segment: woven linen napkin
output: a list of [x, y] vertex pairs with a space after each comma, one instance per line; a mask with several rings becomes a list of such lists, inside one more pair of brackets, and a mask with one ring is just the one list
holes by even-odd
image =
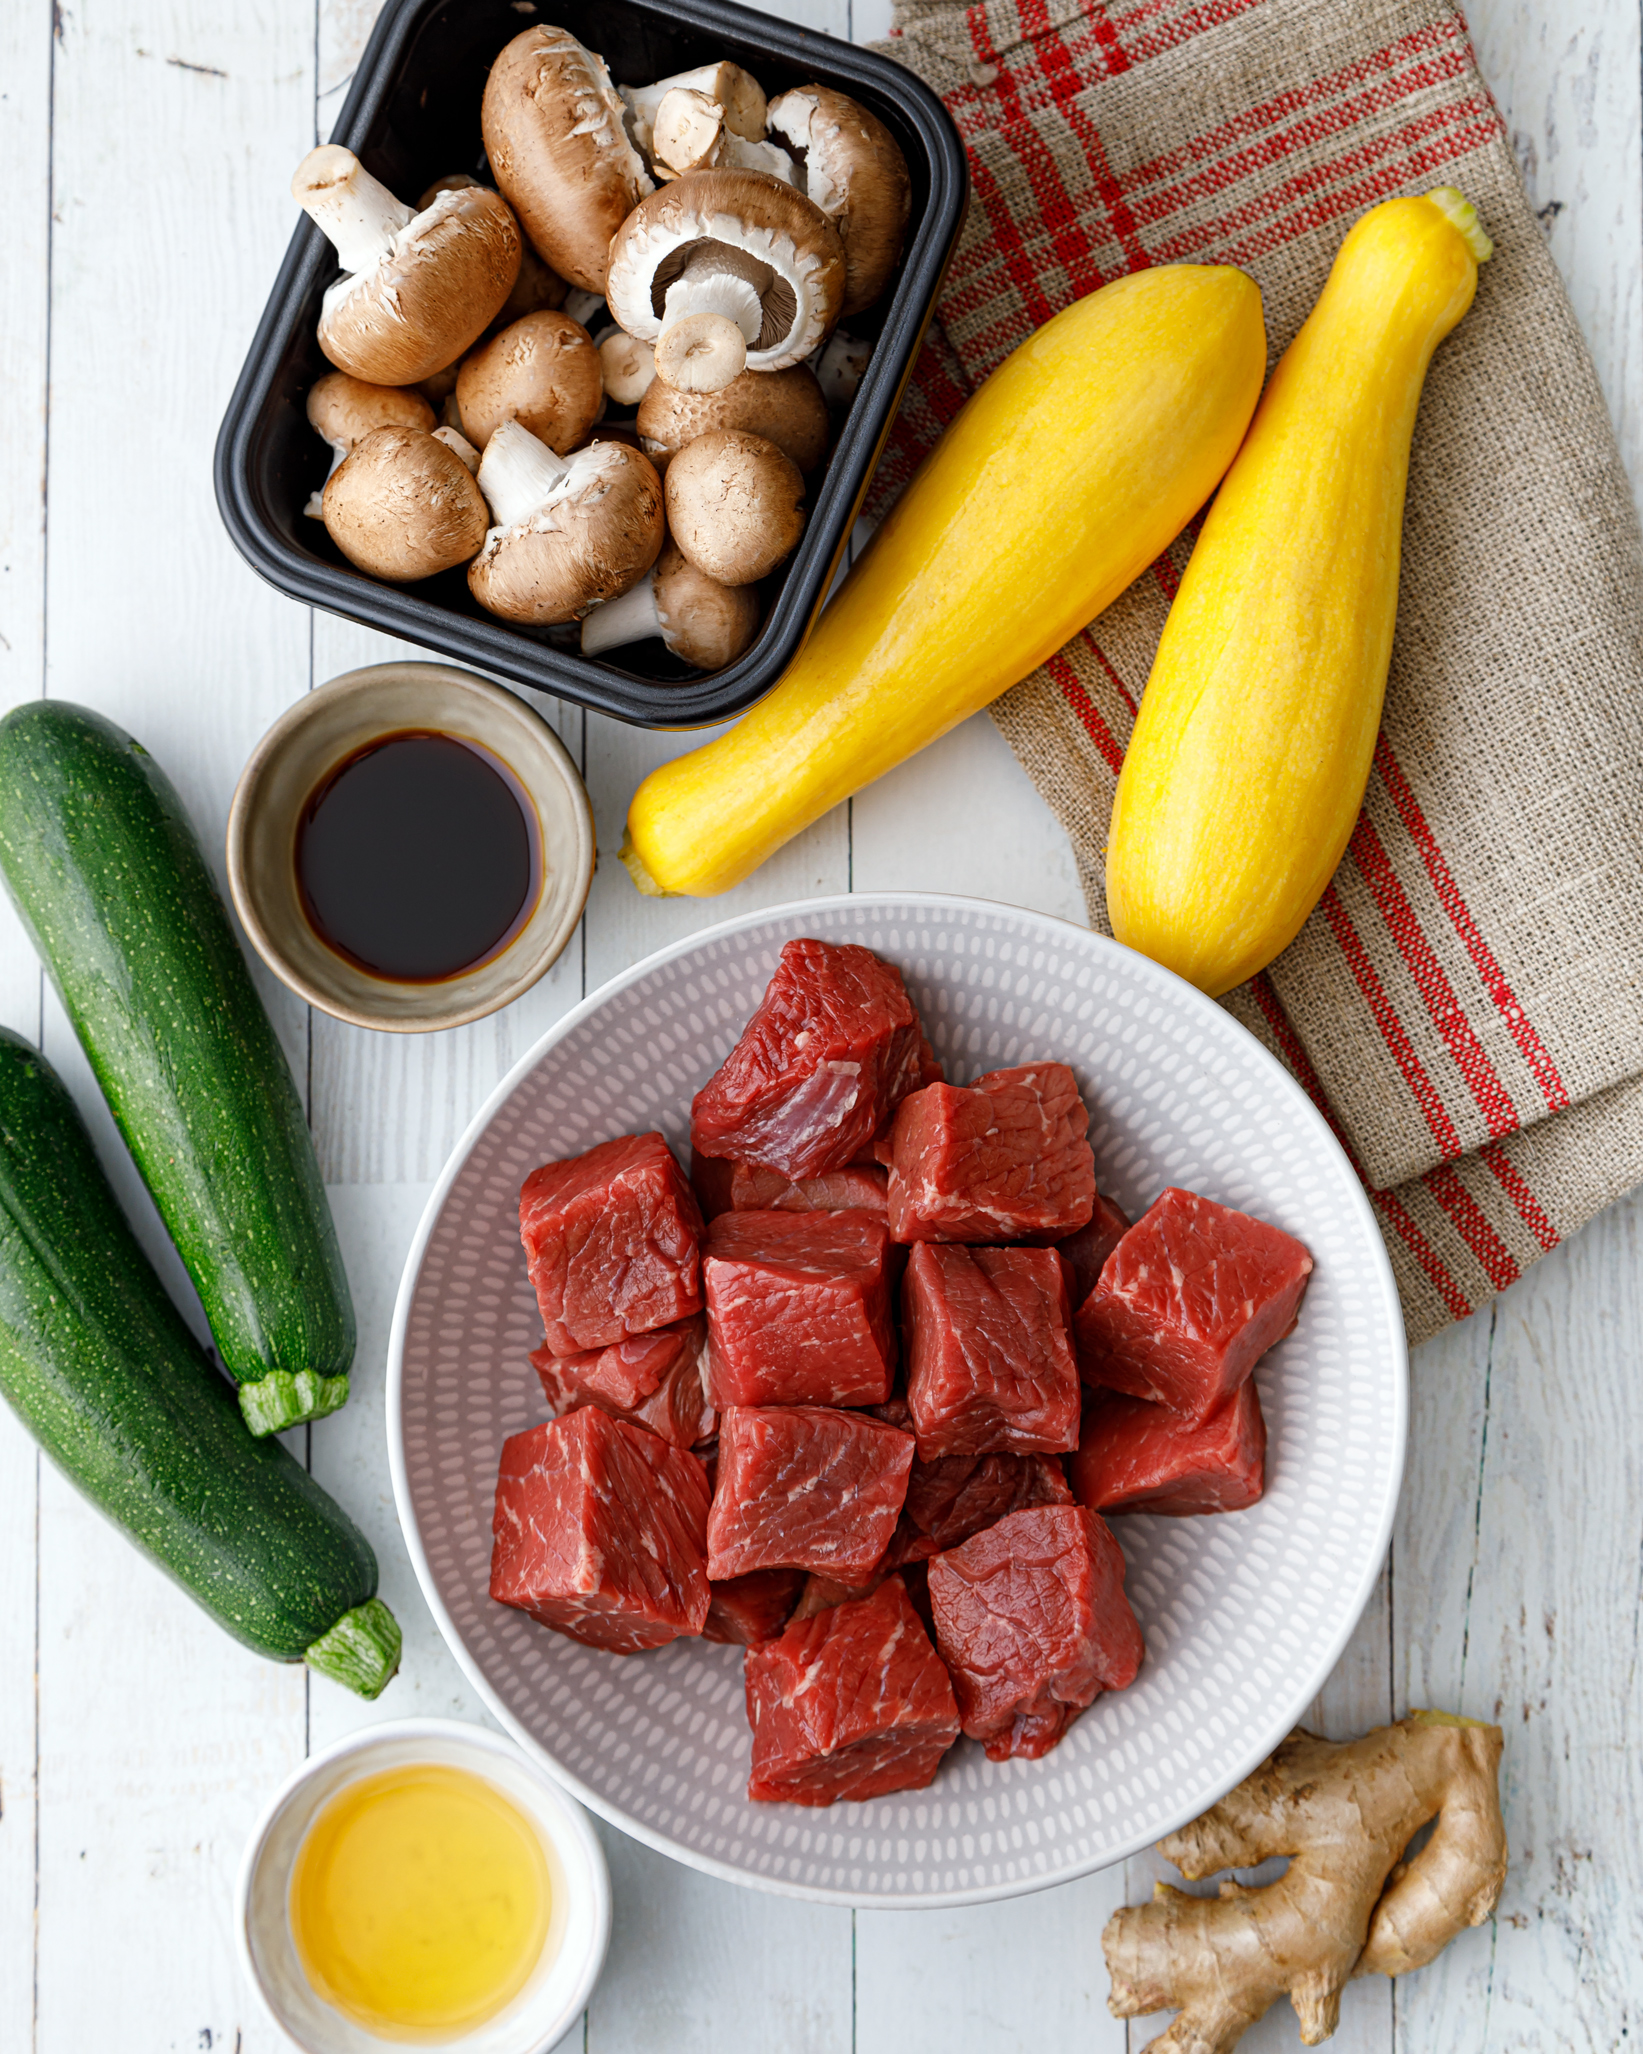
[[[967, 395], [1036, 325], [1123, 271], [1176, 261], [1237, 263], [1259, 282], [1274, 361], [1312, 306], [1347, 228], [1388, 196], [1457, 184], [1496, 243], [1473, 308], [1437, 353], [1419, 413], [1408, 493], [1398, 625], [1382, 734], [1361, 820], [1329, 892], [1291, 949], [1225, 1002], [1299, 1078], [1327, 1114], [1374, 1197], [1415, 1341], [1470, 1313], [1643, 1175], [1643, 696], [1643, 543], [1600, 390], [1457, 9], [1434, 0], [1079, 0], [903, 0], [884, 50], [919, 73], [945, 99], [971, 154], [973, 201], [937, 314], [874, 488], [884, 507]], [[1193, 540], [1191, 531], [1084, 634], [994, 706], [994, 719], [1071, 836], [1093, 924], [1106, 928], [1102, 865], [1113, 786], [1167, 609]]]

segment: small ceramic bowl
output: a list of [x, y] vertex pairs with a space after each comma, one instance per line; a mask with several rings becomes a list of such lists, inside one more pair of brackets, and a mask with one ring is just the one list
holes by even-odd
[[306, 1762], [276, 1791], [254, 1829], [241, 1864], [237, 1888], [235, 1930], [242, 1965], [279, 2029], [305, 2054], [403, 2054], [405, 2040], [380, 2038], [344, 2016], [316, 1994], [306, 1978], [292, 1939], [287, 1903], [292, 1868], [305, 1834], [321, 1806], [346, 1784], [400, 1765], [430, 1763], [467, 1770], [499, 1788], [539, 1831], [548, 1863], [553, 1900], [548, 1938], [537, 1968], [521, 1993], [499, 2015], [453, 2038], [419, 2039], [424, 2048], [460, 2049], [462, 2054], [542, 2054], [562, 2037], [588, 2000], [603, 1966], [611, 1922], [610, 1882], [603, 1851], [585, 1812], [512, 1743], [478, 1726], [439, 1720], [410, 1720], [365, 1728]]
[[[228, 877], [235, 906], [255, 948], [279, 977], [309, 1003], [353, 1025], [413, 1033], [460, 1025], [493, 1013], [527, 991], [554, 964], [574, 932], [590, 887], [596, 855], [592, 808], [574, 763], [548, 724], [517, 695], [471, 673], [441, 664], [405, 661], [349, 671], [305, 696], [270, 728], [242, 771], [226, 828]], [[436, 983], [400, 983], [370, 975], [334, 952], [315, 934], [302, 909], [295, 862], [296, 833], [303, 807], [318, 784], [346, 759], [379, 737], [407, 729], [436, 730], [481, 744], [509, 767], [534, 806], [540, 827], [543, 875], [536, 908], [513, 942], [475, 969]]]

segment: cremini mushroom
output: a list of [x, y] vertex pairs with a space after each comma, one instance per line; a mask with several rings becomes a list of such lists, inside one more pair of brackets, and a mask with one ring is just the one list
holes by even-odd
[[563, 29], [538, 24], [510, 40], [491, 67], [482, 102], [481, 121], [485, 149], [493, 174], [541, 258], [575, 287], [602, 294], [610, 239], [639, 200], [653, 190], [652, 180], [628, 136], [623, 106], [603, 61]]
[[[565, 280], [540, 258], [528, 241], [523, 241], [519, 272], [512, 290], [490, 325], [493, 333], [530, 313], [543, 310], [558, 310], [564, 306], [569, 288]], [[425, 209], [442, 191], [475, 188], [481, 183], [466, 173], [453, 173], [441, 178], [426, 190], [418, 204]], [[450, 368], [454, 380], [455, 365]]]
[[727, 60], [668, 77], [642, 88], [619, 88], [627, 112], [628, 127], [639, 149], [648, 157], [655, 156], [655, 126], [663, 103], [673, 90], [696, 92], [722, 109], [724, 126], [733, 134], [749, 142], [759, 142], [766, 136], [766, 96], [751, 74]]
[[654, 467], [641, 452], [614, 441], [599, 442], [561, 459], [515, 420], [507, 420], [493, 432], [480, 465], [479, 483], [495, 522], [469, 572], [469, 588], [479, 604], [502, 619], [541, 626], [577, 620], [591, 607], [624, 593], [653, 566], [665, 538], [662, 485]]
[[724, 585], [742, 586], [763, 577], [788, 555], [802, 534], [804, 485], [797, 468], [771, 440], [734, 429], [712, 431], [688, 443], [668, 464], [665, 481], [668, 530], [680, 550], [698, 569]]
[[[420, 392], [368, 383], [335, 369], [317, 380], [307, 396], [306, 413], [309, 424], [332, 450], [330, 472], [334, 472], [362, 438], [377, 428], [394, 425], [432, 431], [435, 419], [433, 408]], [[322, 487], [311, 495], [303, 511], [312, 518], [323, 519]]]
[[765, 172], [713, 169], [676, 180], [644, 198], [622, 224], [611, 244], [606, 296], [613, 316], [628, 333], [656, 345], [657, 376], [686, 391], [716, 391], [745, 369], [772, 371], [802, 360], [823, 341], [836, 322], [845, 280], [844, 250], [828, 218], [800, 193]]
[[713, 672], [735, 661], [750, 645], [759, 627], [761, 608], [755, 585], [727, 586], [704, 574], [669, 540], [649, 574], [623, 594], [591, 610], [582, 621], [581, 654], [590, 657], [658, 636], [672, 654], [697, 668]]
[[463, 433], [482, 450], [502, 420], [515, 417], [534, 435], [561, 454], [580, 443], [598, 416], [603, 394], [599, 356], [586, 330], [560, 312], [545, 310], [530, 314], [506, 328], [462, 360], [456, 387], [456, 399]]
[[828, 408], [837, 414], [847, 411], [853, 400], [873, 351], [873, 344], [837, 329], [812, 361], [819, 388]]
[[499, 311], [516, 281], [522, 249], [519, 227], [503, 197], [480, 186], [443, 191], [424, 211], [413, 213], [363, 168], [351, 151], [327, 143], [305, 156], [292, 182], [293, 194], [335, 247], [345, 275], [325, 292], [318, 332], [321, 348], [332, 363], [362, 379], [382, 385], [413, 385], [444, 368], [461, 355]]
[[367, 433], [330, 477], [321, 502], [326, 530], [346, 558], [356, 567], [388, 582], [403, 583], [428, 577], [473, 559], [487, 537], [487, 507], [475, 479], [457, 451], [439, 434], [413, 427], [387, 426]]
[[745, 371], [717, 393], [687, 393], [656, 380], [638, 404], [637, 425], [643, 446], [662, 471], [678, 451], [703, 434], [719, 429], [739, 429], [774, 443], [803, 472], [812, 471], [826, 453], [829, 431], [829, 411], [815, 374], [803, 363], [772, 372]]
[[781, 94], [769, 107], [769, 127], [785, 146], [800, 171], [799, 187], [837, 226], [846, 251], [847, 279], [841, 316], [864, 310], [881, 296], [901, 253], [910, 211], [910, 180], [904, 155], [882, 120], [850, 97], [824, 85], [806, 85]]
[[618, 405], [637, 405], [656, 381], [654, 346], [629, 335], [618, 326], [608, 325], [593, 339], [599, 358], [605, 394]]
[[749, 141], [728, 125], [723, 106], [707, 94], [688, 87], [674, 87], [664, 96], [655, 119], [651, 157], [652, 171], [660, 180], [710, 168], [737, 168], [763, 171], [796, 185], [798, 172], [786, 151], [766, 140]]

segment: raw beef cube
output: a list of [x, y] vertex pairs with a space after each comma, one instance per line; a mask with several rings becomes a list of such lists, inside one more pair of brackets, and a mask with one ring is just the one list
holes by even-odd
[[[893, 1159], [892, 1142], [894, 1119], [893, 1112], [880, 1128], [869, 1147], [855, 1159], [855, 1166], [879, 1165], [887, 1171]], [[921, 1034], [918, 1076], [912, 1089], [920, 1090], [932, 1084], [946, 1081], [944, 1068], [928, 1038]]]
[[1266, 1431], [1255, 1383], [1252, 1378], [1197, 1426], [1159, 1405], [1114, 1392], [1095, 1393], [1086, 1412], [1079, 1449], [1068, 1465], [1073, 1496], [1095, 1512], [1139, 1510], [1160, 1514], [1182, 1515], [1236, 1511], [1257, 1503], [1263, 1493]]
[[801, 939], [786, 943], [767, 992], [726, 1062], [692, 1101], [692, 1145], [698, 1155], [732, 1157], [780, 1170], [795, 1180], [843, 1167], [865, 1148], [919, 1078], [921, 1029], [899, 973], [864, 947]]
[[952, 1686], [898, 1576], [891, 1576], [866, 1598], [829, 1607], [748, 1654], [745, 1660], [746, 1702], [753, 1740], [749, 1798], [816, 1806], [926, 1788], [960, 1729]]
[[558, 1417], [588, 1403], [650, 1430], [679, 1447], [691, 1448], [713, 1432], [715, 1415], [704, 1394], [706, 1319], [699, 1313], [685, 1321], [575, 1356], [554, 1356], [545, 1346], [529, 1356], [550, 1407]]
[[803, 1570], [776, 1568], [753, 1572], [710, 1584], [711, 1602], [702, 1637], [710, 1641], [752, 1647], [777, 1636], [788, 1622], [807, 1580]]
[[1303, 1244], [1279, 1229], [1181, 1189], [1170, 1188], [1123, 1237], [1104, 1265], [1099, 1283], [1077, 1312], [1074, 1331], [1080, 1369], [1086, 1381], [1164, 1404], [1194, 1423], [1204, 1420], [1243, 1383], [1263, 1353], [1292, 1329], [1313, 1264]]
[[902, 1304], [908, 1351], [907, 1396], [922, 1461], [992, 1452], [1053, 1453], [1076, 1448], [1081, 1391], [1069, 1335], [1065, 1270], [1054, 1248], [979, 1248], [925, 1243], [913, 1247], [903, 1286]]
[[704, 1225], [694, 1196], [661, 1135], [655, 1132], [609, 1140], [577, 1158], [544, 1164], [527, 1179], [520, 1196], [520, 1232], [552, 1355], [573, 1355], [671, 1324], [701, 1309], [699, 1250]]
[[938, 1647], [951, 1676], [965, 1734], [983, 1742], [989, 1759], [1037, 1758], [1055, 1746], [1074, 1717], [1103, 1690], [1120, 1690], [1133, 1681], [1144, 1655], [1143, 1637], [1123, 1588], [1125, 1558], [1102, 1518], [1076, 1504], [1020, 1510], [929, 1563], [928, 1576]]
[[730, 1189], [732, 1211], [770, 1210], [808, 1212], [859, 1209], [883, 1215], [887, 1208], [888, 1171], [876, 1166], [853, 1166], [809, 1178], [791, 1180], [782, 1172], [739, 1162], [734, 1166]]
[[731, 1406], [720, 1422], [718, 1473], [707, 1528], [709, 1573], [716, 1581], [770, 1566], [796, 1567], [863, 1584], [886, 1552], [903, 1502], [914, 1451], [912, 1437], [867, 1416], [818, 1407], [784, 1406], [765, 1409]]
[[1070, 1503], [1074, 1500], [1059, 1462], [1052, 1456], [993, 1453], [980, 1456], [959, 1455], [913, 1464], [902, 1521], [929, 1544], [922, 1552], [930, 1554], [954, 1547], [1015, 1511], [1045, 1504]]
[[1068, 1265], [1071, 1303], [1076, 1310], [1094, 1288], [1107, 1258], [1132, 1223], [1114, 1202], [1097, 1190], [1094, 1213], [1088, 1224], [1058, 1244], [1058, 1251]]
[[703, 1265], [709, 1327], [709, 1400], [716, 1406], [796, 1403], [866, 1405], [885, 1400], [893, 1383], [896, 1342], [891, 1312], [892, 1263], [898, 1261], [883, 1217], [852, 1209], [835, 1213], [750, 1212], [719, 1215], [709, 1227]]
[[511, 1436], [504, 1444], [497, 1483], [490, 1590], [491, 1598], [525, 1611], [542, 1624], [596, 1648], [627, 1654], [701, 1632], [710, 1605], [704, 1544], [710, 1494], [701, 1462], [655, 1435], [588, 1404], [557, 1421]]
[[896, 1240], [990, 1243], [1024, 1240], [1055, 1242], [1084, 1226], [1092, 1218], [1095, 1196], [1093, 1155], [1086, 1137], [1089, 1118], [1070, 1068], [1055, 1062], [990, 1072], [967, 1088], [937, 1083], [904, 1100], [893, 1125], [888, 1217]]
[[857, 1601], [872, 1594], [892, 1573], [899, 1574], [910, 1601], [928, 1633], [933, 1637], [933, 1626], [928, 1593], [927, 1562], [922, 1559], [896, 1562], [892, 1547], [891, 1556], [864, 1586], [848, 1586], [824, 1577], [812, 1575], [805, 1580], [799, 1600], [788, 1621], [790, 1627], [840, 1604]]

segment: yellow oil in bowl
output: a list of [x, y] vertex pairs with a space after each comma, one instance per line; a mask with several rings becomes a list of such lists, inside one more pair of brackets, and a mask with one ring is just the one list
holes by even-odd
[[342, 2013], [379, 2037], [412, 2040], [453, 2037], [494, 2017], [522, 1990], [541, 1956], [553, 1911], [550, 1874], [540, 1837], [526, 1817], [492, 1784], [465, 1770], [433, 1764], [409, 1764], [349, 1783], [316, 1813], [294, 1862], [289, 1893], [290, 1926], [298, 1957], [314, 1990]]

